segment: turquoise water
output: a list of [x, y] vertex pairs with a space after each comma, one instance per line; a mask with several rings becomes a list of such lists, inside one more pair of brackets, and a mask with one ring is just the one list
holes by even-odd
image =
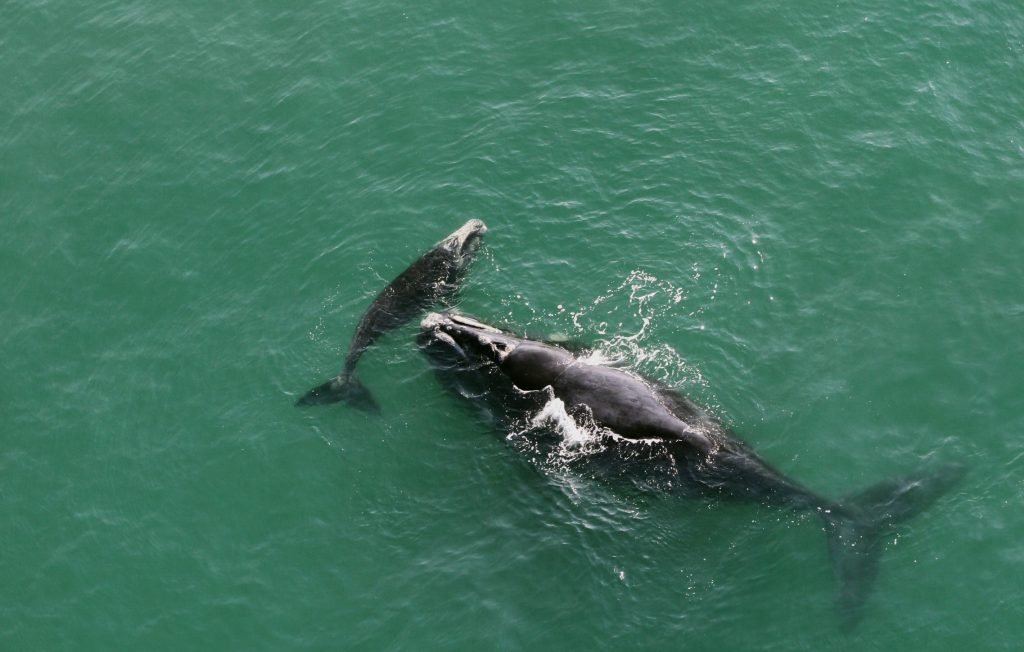
[[[0, 220], [0, 359], [0, 648], [14, 650], [634, 650], [1017, 650], [1022, 635], [1024, 407], [1021, 401], [1024, 244], [1024, 15], [1010, 2], [916, 0], [907, 3], [449, 2], [173, 3], [12, 1], [0, 7]], [[890, 540], [863, 623], [844, 635], [833, 610], [831, 573], [819, 524], [767, 509], [631, 494], [553, 466], [533, 464], [439, 386], [405, 327], [364, 355], [359, 373], [383, 406], [376, 418], [341, 406], [296, 411], [294, 398], [338, 369], [357, 317], [377, 291], [428, 246], [473, 216], [491, 227], [462, 297], [462, 310], [528, 330], [588, 340], [709, 405], [773, 463], [824, 494], [838, 496], [928, 464], [962, 461], [972, 469], [964, 484]]]

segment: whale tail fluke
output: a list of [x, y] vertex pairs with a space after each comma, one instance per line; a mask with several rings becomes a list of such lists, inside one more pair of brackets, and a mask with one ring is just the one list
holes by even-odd
[[359, 409], [375, 414], [380, 412], [379, 406], [367, 388], [352, 376], [339, 375], [311, 389], [296, 402], [296, 406], [322, 405], [341, 401]]
[[859, 622], [863, 614], [863, 606], [877, 576], [879, 561], [885, 538], [899, 524], [922, 512], [961, 480], [965, 472], [964, 466], [950, 465], [935, 471], [917, 473], [882, 482], [839, 502], [836, 508], [822, 511], [837, 587], [836, 605], [844, 628], [851, 629]]

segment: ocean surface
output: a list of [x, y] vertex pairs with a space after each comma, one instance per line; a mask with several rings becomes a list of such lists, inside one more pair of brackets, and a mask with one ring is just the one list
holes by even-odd
[[[0, 556], [0, 650], [331, 650], [1017, 650], [1024, 635], [1024, 14], [1015, 3], [978, 0], [883, 2], [392, 2], [206, 2], [6, 0], [0, 8]], [[521, 455], [493, 425], [445, 391], [414, 344], [415, 322], [382, 338], [361, 360], [358, 373], [382, 406], [377, 416], [339, 405], [296, 410], [295, 398], [337, 371], [359, 315], [382, 287], [435, 242], [474, 216], [490, 227], [458, 304], [463, 311], [531, 333], [581, 340], [705, 404], [773, 464], [826, 496], [840, 497], [890, 477], [951, 462], [970, 468], [963, 483], [887, 540], [876, 586], [859, 627], [845, 633], [835, 612], [832, 574], [820, 522], [770, 508], [639, 493]]]

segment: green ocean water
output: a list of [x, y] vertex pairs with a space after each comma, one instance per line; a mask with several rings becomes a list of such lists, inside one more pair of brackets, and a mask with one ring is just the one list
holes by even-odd
[[[1024, 12], [1011, 2], [853, 2], [436, 2], [182, 3], [9, 1], [0, 6], [0, 360], [0, 650], [1018, 650], [1024, 631], [1024, 404], [1020, 392], [1024, 359]], [[631, 493], [519, 455], [487, 421], [444, 392], [413, 343], [414, 323], [384, 338], [363, 357], [358, 373], [383, 407], [378, 417], [339, 405], [298, 411], [293, 400], [338, 369], [359, 314], [384, 284], [433, 243], [473, 216], [490, 228], [461, 297], [461, 310], [527, 330], [588, 341], [707, 404], [772, 463], [825, 495], [839, 496], [929, 465], [960, 461], [971, 469], [964, 483], [888, 541], [875, 590], [858, 629], [844, 634], [834, 611], [831, 569], [819, 523], [769, 509]]]

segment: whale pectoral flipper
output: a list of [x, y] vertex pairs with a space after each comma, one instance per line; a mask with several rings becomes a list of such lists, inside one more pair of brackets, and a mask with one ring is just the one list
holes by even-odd
[[879, 561], [885, 538], [895, 526], [922, 512], [961, 480], [966, 470], [960, 465], [950, 465], [929, 473], [921, 472], [882, 482], [862, 492], [844, 499], [834, 508], [820, 510], [826, 525], [826, 533], [837, 586], [836, 605], [844, 626], [851, 629], [863, 616], [863, 606], [877, 575]]
[[311, 389], [296, 402], [296, 406], [320, 405], [342, 401], [354, 407], [376, 414], [380, 412], [379, 406], [368, 389], [353, 376], [339, 375]]

